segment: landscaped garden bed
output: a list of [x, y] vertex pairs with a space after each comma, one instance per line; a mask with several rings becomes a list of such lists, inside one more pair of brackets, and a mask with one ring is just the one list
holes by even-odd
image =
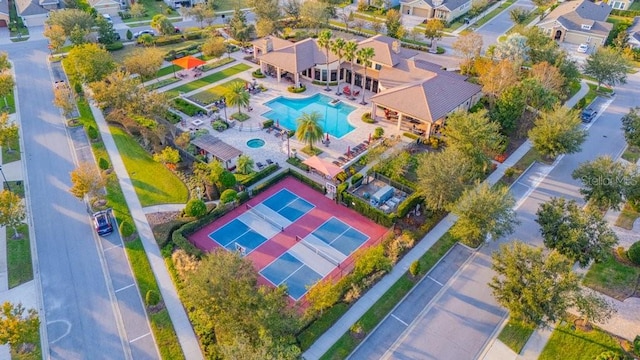
[[174, 83], [181, 81], [181, 79], [172, 77], [164, 79], [161, 80], [148, 85], [145, 87], [149, 90], [155, 90]]
[[205, 90], [189, 96], [189, 99], [203, 106], [207, 106], [224, 97], [228, 91], [234, 83], [240, 82], [244, 83], [245, 81], [241, 79], [236, 78], [219, 85], [209, 89]]
[[201, 107], [181, 98], [176, 98], [172, 100], [172, 107], [181, 112], [189, 116], [195, 116], [199, 114], [203, 114], [207, 112], [206, 108]]
[[250, 115], [249, 115], [245, 113], [236, 112], [236, 113], [231, 114], [230, 117], [232, 119], [242, 122], [247, 120], [250, 119]]
[[623, 228], [627, 230], [632, 230], [635, 222], [640, 216], [640, 212], [635, 209], [628, 203], [626, 203], [623, 208], [620, 214], [616, 220], [615, 225], [616, 226]]
[[640, 267], [633, 265], [626, 259], [621, 259], [620, 255], [616, 252], [603, 261], [592, 265], [583, 280], [583, 284], [595, 290], [619, 300], [623, 301], [629, 297], [639, 294]]
[[214, 83], [244, 71], [251, 68], [245, 64], [237, 64], [224, 70], [208, 75], [197, 80], [192, 81], [179, 87], [172, 89], [166, 93], [171, 97], [175, 97], [182, 93], [188, 93], [193, 91], [197, 89]]

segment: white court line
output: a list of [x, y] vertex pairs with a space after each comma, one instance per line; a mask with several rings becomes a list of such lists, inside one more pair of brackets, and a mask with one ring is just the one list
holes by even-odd
[[427, 278], [428, 278], [433, 281], [437, 284], [441, 286], [442, 288], [443, 286], [443, 284], [432, 277], [428, 275], [427, 274]]
[[129, 343], [132, 343], [145, 337], [150, 335], [151, 333], [149, 332], [145, 334], [138, 337], [134, 339], [129, 341]]
[[284, 279], [282, 281], [279, 285], [283, 283], [287, 280], [302, 268], [302, 267], [307, 266], [306, 263], [302, 262], [302, 264], [299, 268], [294, 271], [288, 276]]
[[132, 284], [125, 286], [117, 290], [115, 290], [116, 293], [127, 289], [132, 287], [135, 286], [135, 283], [132, 283]]
[[410, 325], [408, 324], [396, 316], [397, 315], [391, 314], [391, 317], [395, 318], [398, 321], [407, 327]]

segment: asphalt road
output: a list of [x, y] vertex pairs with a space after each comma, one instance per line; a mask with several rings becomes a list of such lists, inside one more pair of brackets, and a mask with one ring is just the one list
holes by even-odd
[[[50, 359], [126, 359], [141, 353], [130, 349], [124, 329], [118, 306], [130, 309], [132, 305], [128, 298], [116, 297], [106, 272], [107, 266], [99, 252], [99, 241], [92, 228], [86, 206], [69, 193], [70, 181], [69, 173], [76, 167], [70, 141], [59, 111], [53, 104], [53, 88], [47, 60], [47, 44], [43, 41], [31, 41], [2, 46], [14, 63], [18, 89], [22, 136], [24, 141], [23, 158], [26, 162], [27, 177], [37, 253], [37, 266], [39, 270], [42, 289], [43, 304]], [[156, 358], [152, 356], [140, 355], [135, 358]], [[130, 319], [140, 321], [135, 316]]]
[[511, 28], [514, 24], [510, 17], [510, 10], [517, 8], [522, 8], [527, 10], [531, 10], [536, 6], [529, 0], [519, 0], [509, 8], [498, 15], [482, 26], [475, 30], [475, 32], [481, 35], [483, 39], [483, 49], [486, 50], [488, 46], [497, 43], [498, 37], [502, 35]]

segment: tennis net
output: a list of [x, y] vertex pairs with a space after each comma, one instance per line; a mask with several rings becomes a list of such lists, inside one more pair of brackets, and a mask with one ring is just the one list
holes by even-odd
[[265, 215], [257, 210], [252, 206], [248, 204], [246, 204], [247, 209], [253, 214], [260, 218], [266, 222], [273, 226], [277, 229], [281, 231], [284, 231], [284, 227], [270, 218]]
[[340, 261], [336, 259], [335, 258], [324, 251], [313, 245], [302, 238], [301, 237], [296, 235], [296, 241], [301, 243], [316, 254], [338, 267], [340, 267]]

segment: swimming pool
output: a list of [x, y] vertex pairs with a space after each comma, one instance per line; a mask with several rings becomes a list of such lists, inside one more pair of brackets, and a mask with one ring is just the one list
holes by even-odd
[[347, 116], [357, 108], [342, 102], [334, 106], [328, 104], [334, 99], [328, 96], [321, 94], [317, 94], [310, 97], [299, 99], [291, 99], [280, 96], [264, 104], [273, 110], [261, 114], [267, 118], [279, 122], [280, 125], [290, 130], [295, 130], [297, 127], [297, 120], [303, 113], [309, 113], [313, 111], [319, 112], [322, 117], [320, 124], [324, 131], [335, 137], [340, 138], [355, 129], [348, 123]]

